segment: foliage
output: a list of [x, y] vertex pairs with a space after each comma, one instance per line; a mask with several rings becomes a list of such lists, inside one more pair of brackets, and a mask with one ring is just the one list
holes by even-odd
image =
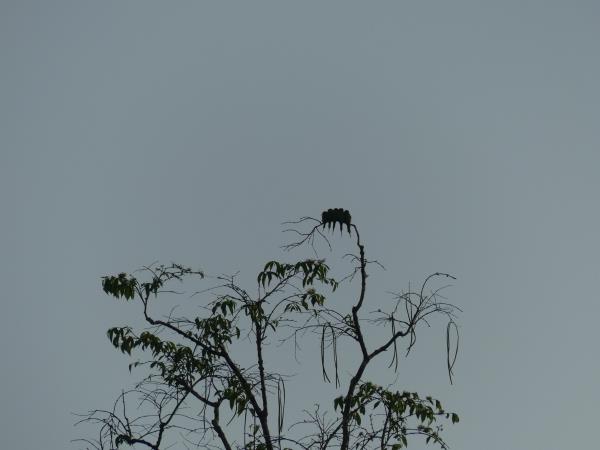
[[[372, 317], [361, 312], [366, 300], [367, 266], [375, 261], [367, 260], [358, 229], [347, 211], [342, 217], [350, 235], [354, 234], [358, 253], [350, 256], [355, 265], [351, 274], [339, 282], [333, 278], [324, 259], [305, 259], [292, 263], [269, 261], [257, 277], [257, 296], [252, 296], [238, 284], [235, 276], [219, 276], [217, 285], [198, 293], [213, 297], [204, 302], [201, 315], [194, 317], [155, 316], [150, 308], [167, 292], [173, 292], [170, 284], [194, 277], [204, 279], [203, 272], [176, 264], [144, 267], [145, 278], [123, 273], [102, 278], [103, 291], [118, 299], [139, 302], [147, 328], [138, 332], [128, 326], [110, 328], [106, 334], [113, 346], [127, 355], [145, 355], [146, 360], [134, 360], [128, 367], [146, 366], [148, 373], [135, 388], [120, 395], [111, 410], [94, 410], [84, 415], [81, 422], [98, 424], [98, 438], [78, 440], [96, 449], [114, 449], [124, 445], [157, 450], [166, 447], [168, 433], [177, 433], [184, 446], [194, 445], [209, 448], [268, 450], [279, 449], [398, 449], [407, 447], [410, 435], [419, 435], [445, 449], [440, 420], [459, 421], [458, 416], [444, 409], [439, 400], [404, 391], [390, 390], [364, 378], [367, 366], [380, 355], [391, 351], [393, 367], [397, 369], [399, 343], [405, 340], [407, 353], [415, 346], [417, 327], [435, 313], [448, 319], [448, 368], [450, 376], [457, 353], [451, 351], [450, 334], [458, 308], [441, 300], [438, 289], [430, 291], [428, 284], [436, 278], [454, 278], [447, 274], [435, 273], [426, 279], [419, 290], [395, 294], [394, 310], [387, 312], [378, 309]], [[335, 386], [342, 394], [331, 400], [331, 409], [318, 404], [313, 412], [305, 411], [306, 418], [286, 427], [285, 389], [289, 379], [271, 369], [264, 359], [265, 347], [275, 338], [285, 342], [291, 339], [296, 343], [308, 331], [320, 337], [322, 373], [325, 382], [331, 382], [325, 363], [325, 350], [332, 348]], [[325, 222], [306, 217], [292, 223], [294, 227], [309, 227], [308, 231], [294, 230], [301, 238], [285, 247], [289, 250], [308, 244], [315, 248], [315, 240], [321, 238], [331, 247], [325, 233]], [[351, 283], [357, 277], [360, 282], [356, 299], [347, 312], [328, 307], [327, 296], [345, 282]], [[355, 344], [358, 366], [349, 369], [352, 375], [342, 386], [337, 351], [340, 338]], [[389, 326], [392, 331], [388, 339], [370, 350], [364, 336], [370, 325]], [[238, 358], [241, 346], [246, 353], [250, 343], [254, 362], [245, 368]], [[227, 425], [220, 422], [223, 409], [230, 410], [232, 415]], [[311, 431], [303, 434], [297, 430], [308, 425]], [[237, 436], [232, 428], [236, 425], [242, 426]]]

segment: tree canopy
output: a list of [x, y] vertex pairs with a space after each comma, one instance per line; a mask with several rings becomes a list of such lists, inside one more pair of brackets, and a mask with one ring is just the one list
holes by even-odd
[[[290, 252], [307, 245], [314, 250], [316, 258], [304, 258], [294, 262], [268, 261], [257, 275], [254, 295], [241, 286], [236, 275], [205, 276], [204, 272], [177, 264], [148, 266], [132, 274], [120, 273], [101, 278], [104, 292], [115, 298], [138, 303], [145, 326], [139, 331], [128, 325], [110, 328], [106, 334], [115, 348], [135, 358], [128, 369], [143, 369], [145, 374], [134, 388], [120, 394], [111, 409], [94, 409], [83, 415], [80, 422], [96, 424], [97, 437], [77, 440], [88, 448], [113, 449], [129, 446], [157, 450], [178, 442], [184, 447], [269, 450], [300, 449], [398, 449], [408, 447], [410, 436], [420, 436], [444, 449], [449, 448], [442, 436], [444, 422], [458, 423], [458, 415], [445, 409], [438, 399], [377, 384], [365, 376], [367, 367], [384, 354], [391, 355], [390, 371], [397, 370], [401, 347], [408, 354], [415, 346], [418, 327], [437, 315], [446, 319], [447, 365], [450, 382], [458, 348], [456, 314], [460, 309], [442, 299], [435, 281], [455, 278], [448, 274], [437, 272], [427, 277], [418, 289], [393, 294], [393, 307], [388, 311], [379, 309], [366, 313], [368, 266], [379, 263], [367, 259], [359, 231], [347, 210], [337, 208], [324, 211], [320, 219], [305, 217], [287, 224], [297, 238], [284, 247]], [[334, 384], [337, 394], [329, 400], [315, 399], [315, 409], [308, 411], [294, 411], [286, 401], [286, 391], [290, 384], [310, 394], [311, 388], [277, 370], [277, 361], [265, 361], [266, 348], [274, 342], [295, 347], [310, 334], [315, 335], [320, 343], [320, 362], [323, 382]], [[177, 292], [175, 286], [194, 278], [214, 283], [193, 293], [200, 298], [200, 314], [178, 316], [173, 310], [163, 315], [154, 312], [165, 294]], [[352, 270], [339, 280], [334, 278], [325, 259], [319, 257], [318, 246], [330, 246], [337, 223], [341, 233], [354, 240], [356, 252], [348, 255], [352, 263]], [[343, 283], [355, 288], [355, 300], [344, 310], [330, 306], [328, 299]], [[345, 364], [338, 356], [338, 347], [342, 342], [353, 347], [356, 365]], [[376, 327], [388, 327], [387, 337], [377, 345], [369, 345], [366, 336]]]

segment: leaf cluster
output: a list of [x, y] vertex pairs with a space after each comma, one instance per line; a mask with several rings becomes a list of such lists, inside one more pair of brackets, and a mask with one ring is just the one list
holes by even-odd
[[[391, 447], [395, 449], [406, 447], [408, 434], [421, 434], [426, 436], [426, 442], [435, 442], [443, 448], [448, 448], [438, 433], [442, 430], [441, 426], [433, 426], [438, 417], [451, 419], [452, 423], [459, 423], [459, 416], [455, 413], [447, 412], [442, 406], [440, 401], [429, 396], [423, 399], [416, 392], [398, 391], [393, 391], [370, 382], [366, 382], [359, 385], [350, 402], [352, 420], [360, 427], [366, 415], [370, 418], [370, 423], [373, 423], [373, 417], [382, 417], [384, 425], [381, 429], [376, 431], [371, 429], [371, 436], [376, 435], [386, 442], [395, 441]], [[339, 396], [334, 401], [334, 410], [343, 409], [345, 402], [345, 396]], [[417, 423], [412, 425], [408, 422], [413, 418]], [[368, 434], [365, 429], [363, 436]]]
[[297, 275], [301, 275], [302, 285], [303, 287], [314, 284], [315, 279], [324, 284], [331, 285], [333, 292], [338, 287], [338, 283], [335, 279], [327, 277], [329, 269], [329, 266], [322, 260], [307, 259], [293, 264], [279, 262], [274, 260], [266, 263], [264, 269], [258, 275], [257, 282], [265, 288], [270, 285], [273, 279], [279, 282], [293, 277]]

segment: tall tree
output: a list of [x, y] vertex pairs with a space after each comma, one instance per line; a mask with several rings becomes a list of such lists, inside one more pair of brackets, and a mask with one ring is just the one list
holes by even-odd
[[[95, 439], [80, 439], [88, 448], [115, 449], [125, 444], [138, 448], [163, 449], [178, 439], [185, 448], [194, 445], [209, 448], [270, 450], [297, 449], [398, 449], [407, 447], [409, 435], [419, 435], [444, 449], [448, 448], [441, 435], [443, 421], [459, 422], [458, 416], [444, 409], [439, 400], [413, 392], [395, 390], [375, 383], [366, 378], [367, 367], [385, 354], [391, 355], [391, 367], [398, 368], [398, 353], [402, 344], [407, 354], [414, 347], [419, 326], [437, 314], [447, 319], [447, 364], [450, 381], [459, 343], [452, 345], [451, 336], [458, 331], [454, 321], [458, 308], [442, 299], [439, 288], [430, 288], [436, 279], [454, 277], [440, 272], [428, 276], [418, 289], [395, 294], [392, 310], [366, 313], [368, 267], [378, 262], [368, 260], [359, 231], [347, 210], [336, 208], [323, 212], [320, 220], [308, 217], [288, 223], [298, 239], [285, 246], [286, 251], [309, 245], [318, 257], [290, 263], [277, 261], [267, 262], [256, 278], [256, 295], [252, 295], [238, 283], [236, 276], [218, 276], [216, 284], [196, 293], [205, 297], [201, 315], [180, 317], [170, 313], [157, 317], [155, 310], [159, 297], [173, 291], [173, 284], [195, 277], [205, 279], [203, 272], [176, 264], [144, 266], [141, 277], [123, 273], [101, 279], [104, 292], [119, 299], [138, 302], [147, 327], [139, 332], [128, 326], [110, 328], [107, 334], [114, 347], [130, 355], [134, 352], [147, 356], [145, 360], [134, 360], [128, 367], [146, 366], [147, 374], [133, 389], [121, 393], [110, 410], [93, 410], [83, 416], [81, 422], [97, 424], [99, 433]], [[265, 360], [266, 348], [276, 339], [295, 346], [313, 332], [320, 341], [320, 361], [324, 383], [334, 383], [339, 395], [309, 411], [304, 411], [305, 417], [290, 425], [286, 423], [285, 391], [290, 383], [301, 383], [274, 370], [275, 363]], [[349, 275], [338, 281], [330, 275], [330, 267], [318, 255], [316, 247], [320, 239], [331, 248], [330, 232], [335, 232], [336, 225], [356, 243], [356, 253], [350, 255], [353, 267]], [[326, 298], [343, 283], [351, 284], [358, 280], [355, 301], [346, 311], [332, 308]], [[345, 341], [355, 349], [355, 365], [344, 369], [338, 358], [338, 347]], [[366, 338], [373, 326], [390, 327], [387, 337], [377, 345], [370, 345]], [[332, 354], [332, 362], [328, 368], [326, 354]], [[306, 386], [300, 386], [307, 394], [312, 391]], [[303, 411], [296, 411], [294, 417], [298, 418]]]

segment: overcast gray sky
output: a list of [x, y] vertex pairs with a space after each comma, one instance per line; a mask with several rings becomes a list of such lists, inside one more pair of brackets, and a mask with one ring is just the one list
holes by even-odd
[[[0, 449], [20, 450], [73, 448], [69, 441], [78, 435], [71, 412], [107, 406], [121, 388], [136, 381], [127, 371], [128, 359], [112, 350], [104, 331], [135, 316], [133, 311], [101, 294], [100, 277], [160, 260], [198, 266], [210, 273], [242, 271], [251, 279], [266, 259], [291, 257], [280, 252], [282, 221], [340, 206], [350, 209], [367, 245], [368, 255], [387, 266], [371, 278], [374, 293], [401, 289], [437, 270], [454, 273], [458, 280], [446, 295], [465, 311], [460, 317], [462, 344], [452, 387], [444, 371], [443, 328], [423, 329], [415, 353], [401, 363], [399, 387], [433, 394], [461, 415], [461, 423], [446, 430], [452, 448], [462, 450], [590, 449], [596, 447], [600, 372], [597, 318], [600, 312], [597, 286], [599, 269], [600, 115], [600, 4], [594, 1], [290, 2], [25, 1], [0, 0], [0, 194], [1, 204]], [[375, 294], [368, 300], [374, 309], [390, 299]]]

